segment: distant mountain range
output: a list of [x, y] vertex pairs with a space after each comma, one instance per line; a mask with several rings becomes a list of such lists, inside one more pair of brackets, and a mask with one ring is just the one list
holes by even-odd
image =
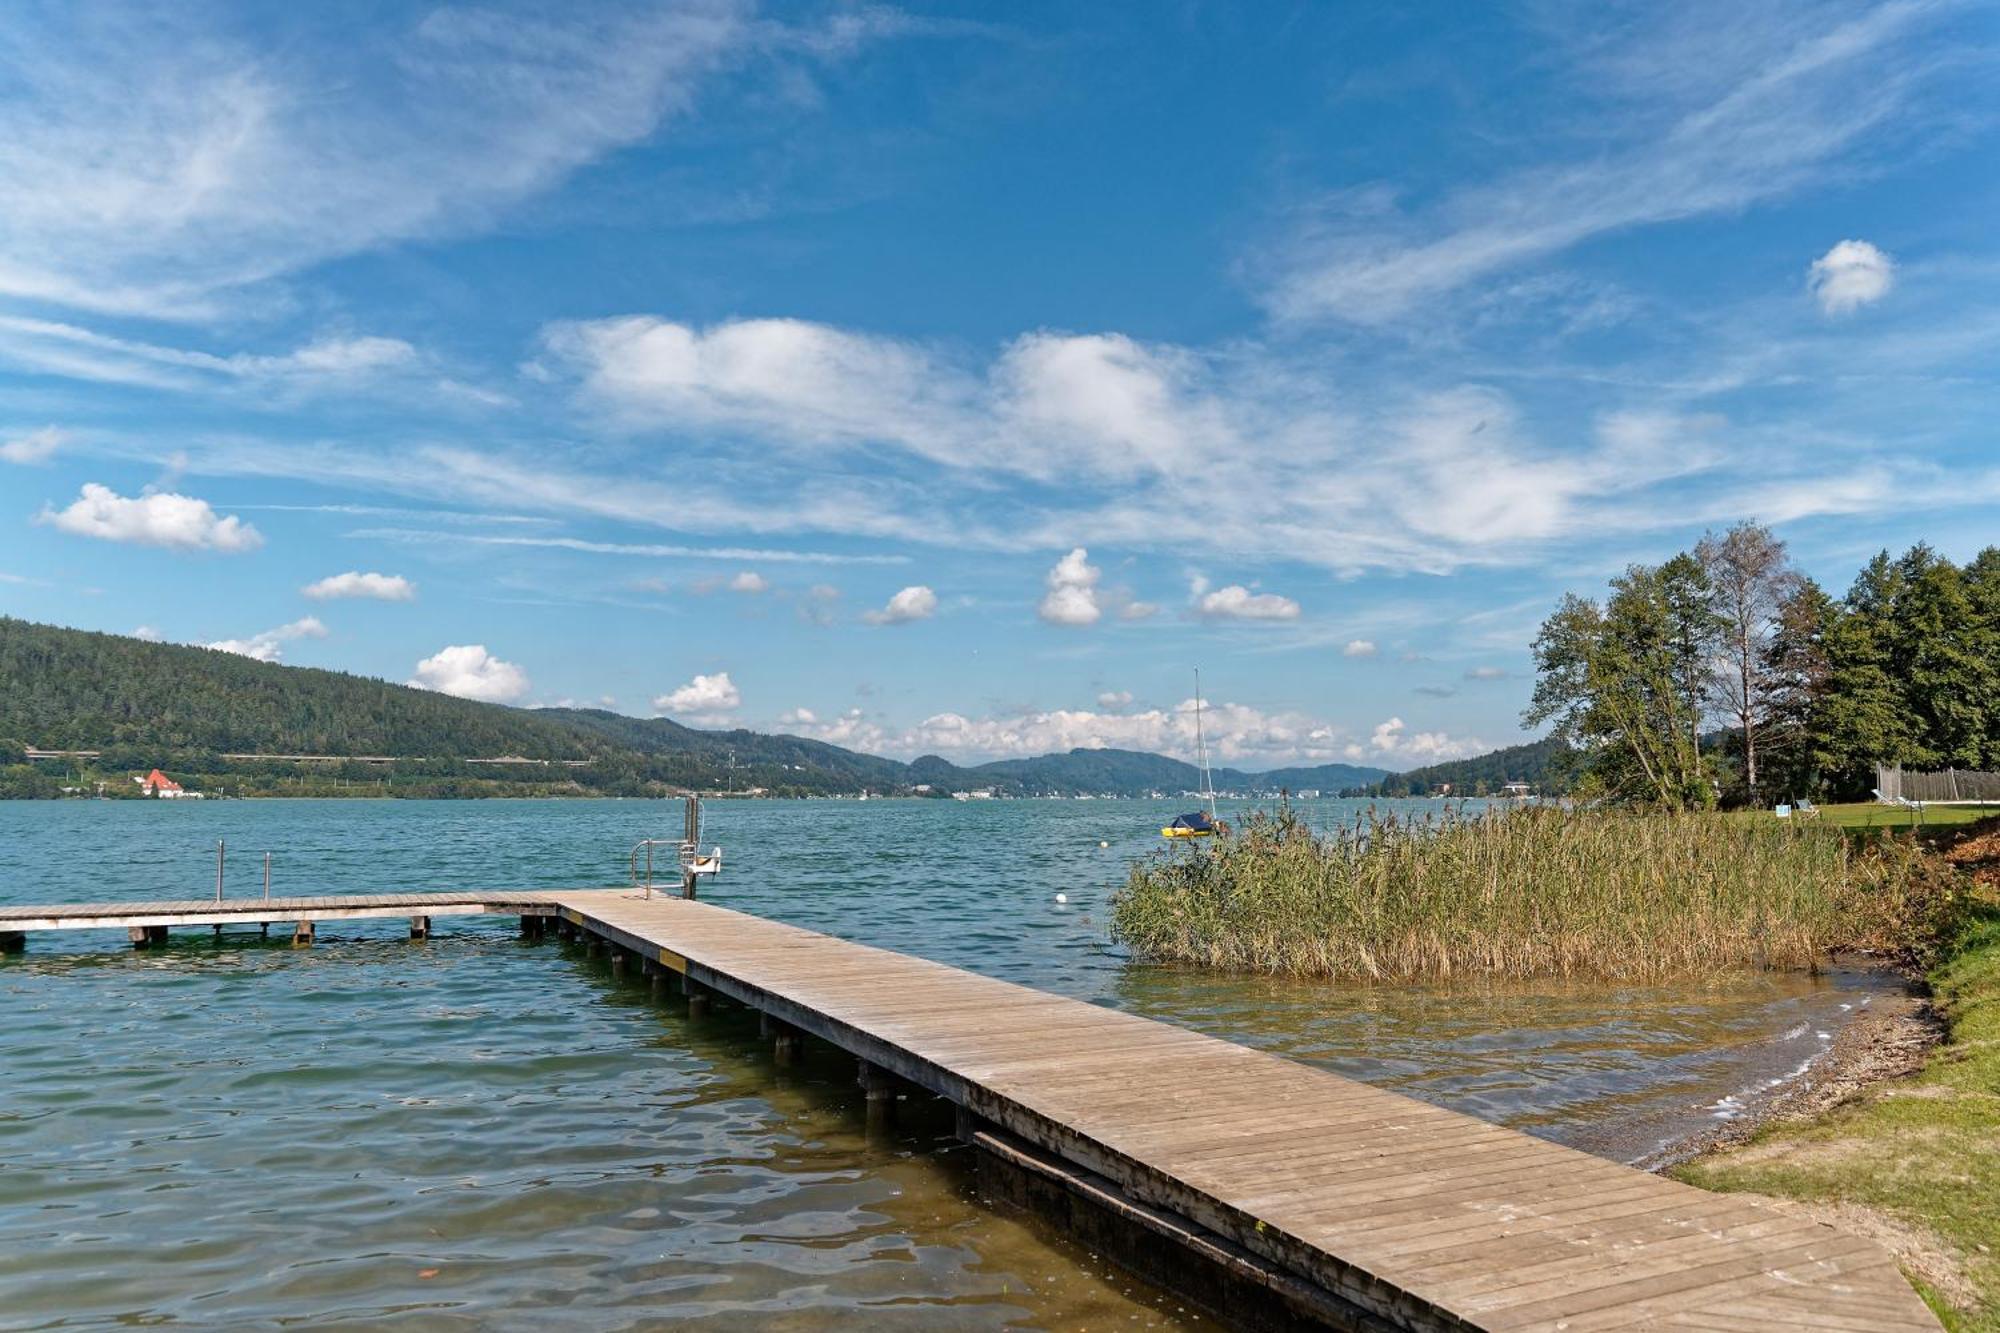
[[[991, 791], [1007, 795], [1180, 793], [1200, 787], [1199, 769], [1183, 760], [1130, 750], [1089, 749], [967, 766], [931, 754], [906, 763], [795, 736], [693, 729], [664, 718], [639, 719], [603, 710], [560, 708], [528, 709], [472, 701], [344, 673], [258, 662], [235, 654], [0, 618], [0, 766], [29, 750], [72, 753], [37, 761], [49, 769], [90, 763], [108, 772], [173, 764], [190, 773], [367, 773], [383, 771], [431, 778], [451, 791], [479, 795], [479, 784], [538, 785], [591, 794], [658, 794], [668, 790], [763, 791], [779, 795]], [[1400, 776], [1378, 767], [1331, 763], [1254, 773], [1223, 767], [1212, 773], [1217, 789], [1251, 793], [1419, 790], [1443, 780], [1465, 790], [1477, 781], [1542, 780], [1548, 754], [1528, 745]]]

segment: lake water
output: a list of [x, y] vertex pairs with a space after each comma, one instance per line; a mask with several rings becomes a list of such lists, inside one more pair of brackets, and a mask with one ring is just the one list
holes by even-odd
[[[947, 1119], [907, 1126], [892, 1144], [866, 1144], [852, 1063], [819, 1049], [797, 1070], [776, 1070], [746, 1015], [692, 1023], [566, 946], [522, 944], [510, 919], [443, 918], [428, 944], [402, 940], [403, 923], [328, 923], [309, 951], [247, 933], [182, 932], [168, 948], [131, 952], [120, 931], [38, 936], [0, 967], [0, 1329], [167, 1323], [332, 1327], [601, 1329], [693, 1320], [715, 1328], [1198, 1328], [1195, 1317], [1025, 1218], [983, 1207]], [[707, 839], [725, 846], [725, 872], [706, 900], [1201, 1029], [1621, 1160], [1635, 1160], [1740, 1110], [1822, 1054], [1841, 1020], [1894, 987], [1871, 974], [1753, 976], [1705, 986], [1347, 987], [1230, 976], [1131, 963], [1105, 937], [1107, 899], [1177, 807], [1162, 802], [713, 802]], [[653, 802], [0, 802], [0, 902], [151, 899], [211, 894], [216, 838], [228, 840], [230, 896], [257, 896], [265, 850], [272, 851], [276, 894], [619, 885], [638, 837], [678, 835], [679, 805]], [[1352, 817], [1351, 803], [1306, 805], [1316, 824]]]

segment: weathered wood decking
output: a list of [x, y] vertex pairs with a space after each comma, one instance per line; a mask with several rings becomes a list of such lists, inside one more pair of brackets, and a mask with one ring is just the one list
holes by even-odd
[[777, 1025], [810, 1033], [965, 1109], [971, 1134], [1004, 1151], [1013, 1142], [1074, 1169], [1080, 1188], [1118, 1195], [1125, 1207], [1190, 1223], [1195, 1247], [1251, 1256], [1269, 1285], [1310, 1289], [1309, 1309], [1353, 1328], [1622, 1329], [1935, 1329], [1937, 1324], [1882, 1249], [1829, 1228], [1660, 1178], [1267, 1054], [1166, 1024], [701, 903], [619, 891], [491, 893], [286, 900], [281, 904], [167, 903], [0, 909], [0, 932], [91, 925], [209, 924], [232, 908], [231, 920], [550, 912], [690, 981], [765, 1011]]

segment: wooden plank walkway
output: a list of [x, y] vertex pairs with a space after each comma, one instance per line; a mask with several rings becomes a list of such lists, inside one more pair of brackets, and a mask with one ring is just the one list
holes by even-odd
[[[964, 1108], [972, 1117], [1112, 1188], [1135, 1206], [1186, 1219], [1202, 1243], [1253, 1255], [1280, 1281], [1300, 1281], [1330, 1298], [1318, 1311], [1336, 1325], [1373, 1329], [1935, 1329], [1939, 1326], [1884, 1252], [1871, 1242], [1723, 1195], [1719, 1196], [1186, 1029], [689, 900], [603, 890], [289, 900], [273, 921], [315, 909], [409, 915], [424, 903], [534, 914], [550, 912], [705, 987], [743, 1002]], [[172, 908], [211, 918], [213, 902], [0, 909], [0, 932], [34, 928], [59, 915], [70, 925], [128, 923], [110, 910]]]

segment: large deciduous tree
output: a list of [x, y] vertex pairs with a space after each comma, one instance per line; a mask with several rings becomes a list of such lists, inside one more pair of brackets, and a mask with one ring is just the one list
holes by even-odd
[[1785, 544], [1759, 523], [1742, 522], [1720, 535], [1705, 534], [1694, 553], [1707, 577], [1713, 612], [1719, 624], [1720, 654], [1715, 673], [1720, 696], [1737, 729], [1741, 747], [1744, 784], [1751, 803], [1757, 802], [1760, 783], [1757, 745], [1759, 720], [1769, 705], [1770, 682], [1767, 667], [1770, 643], [1781, 611], [1800, 579], [1791, 566]]
[[1715, 629], [1696, 563], [1682, 558], [1658, 567], [1634, 566], [1612, 583], [1612, 593], [1603, 605], [1570, 594], [1543, 625], [1534, 646], [1539, 680], [1524, 719], [1530, 725], [1555, 722], [1555, 736], [1580, 750], [1585, 769], [1584, 790], [1610, 798], [1681, 808], [1712, 805], [1714, 790], [1699, 746], [1705, 687], [1702, 667], [1714, 653]]

